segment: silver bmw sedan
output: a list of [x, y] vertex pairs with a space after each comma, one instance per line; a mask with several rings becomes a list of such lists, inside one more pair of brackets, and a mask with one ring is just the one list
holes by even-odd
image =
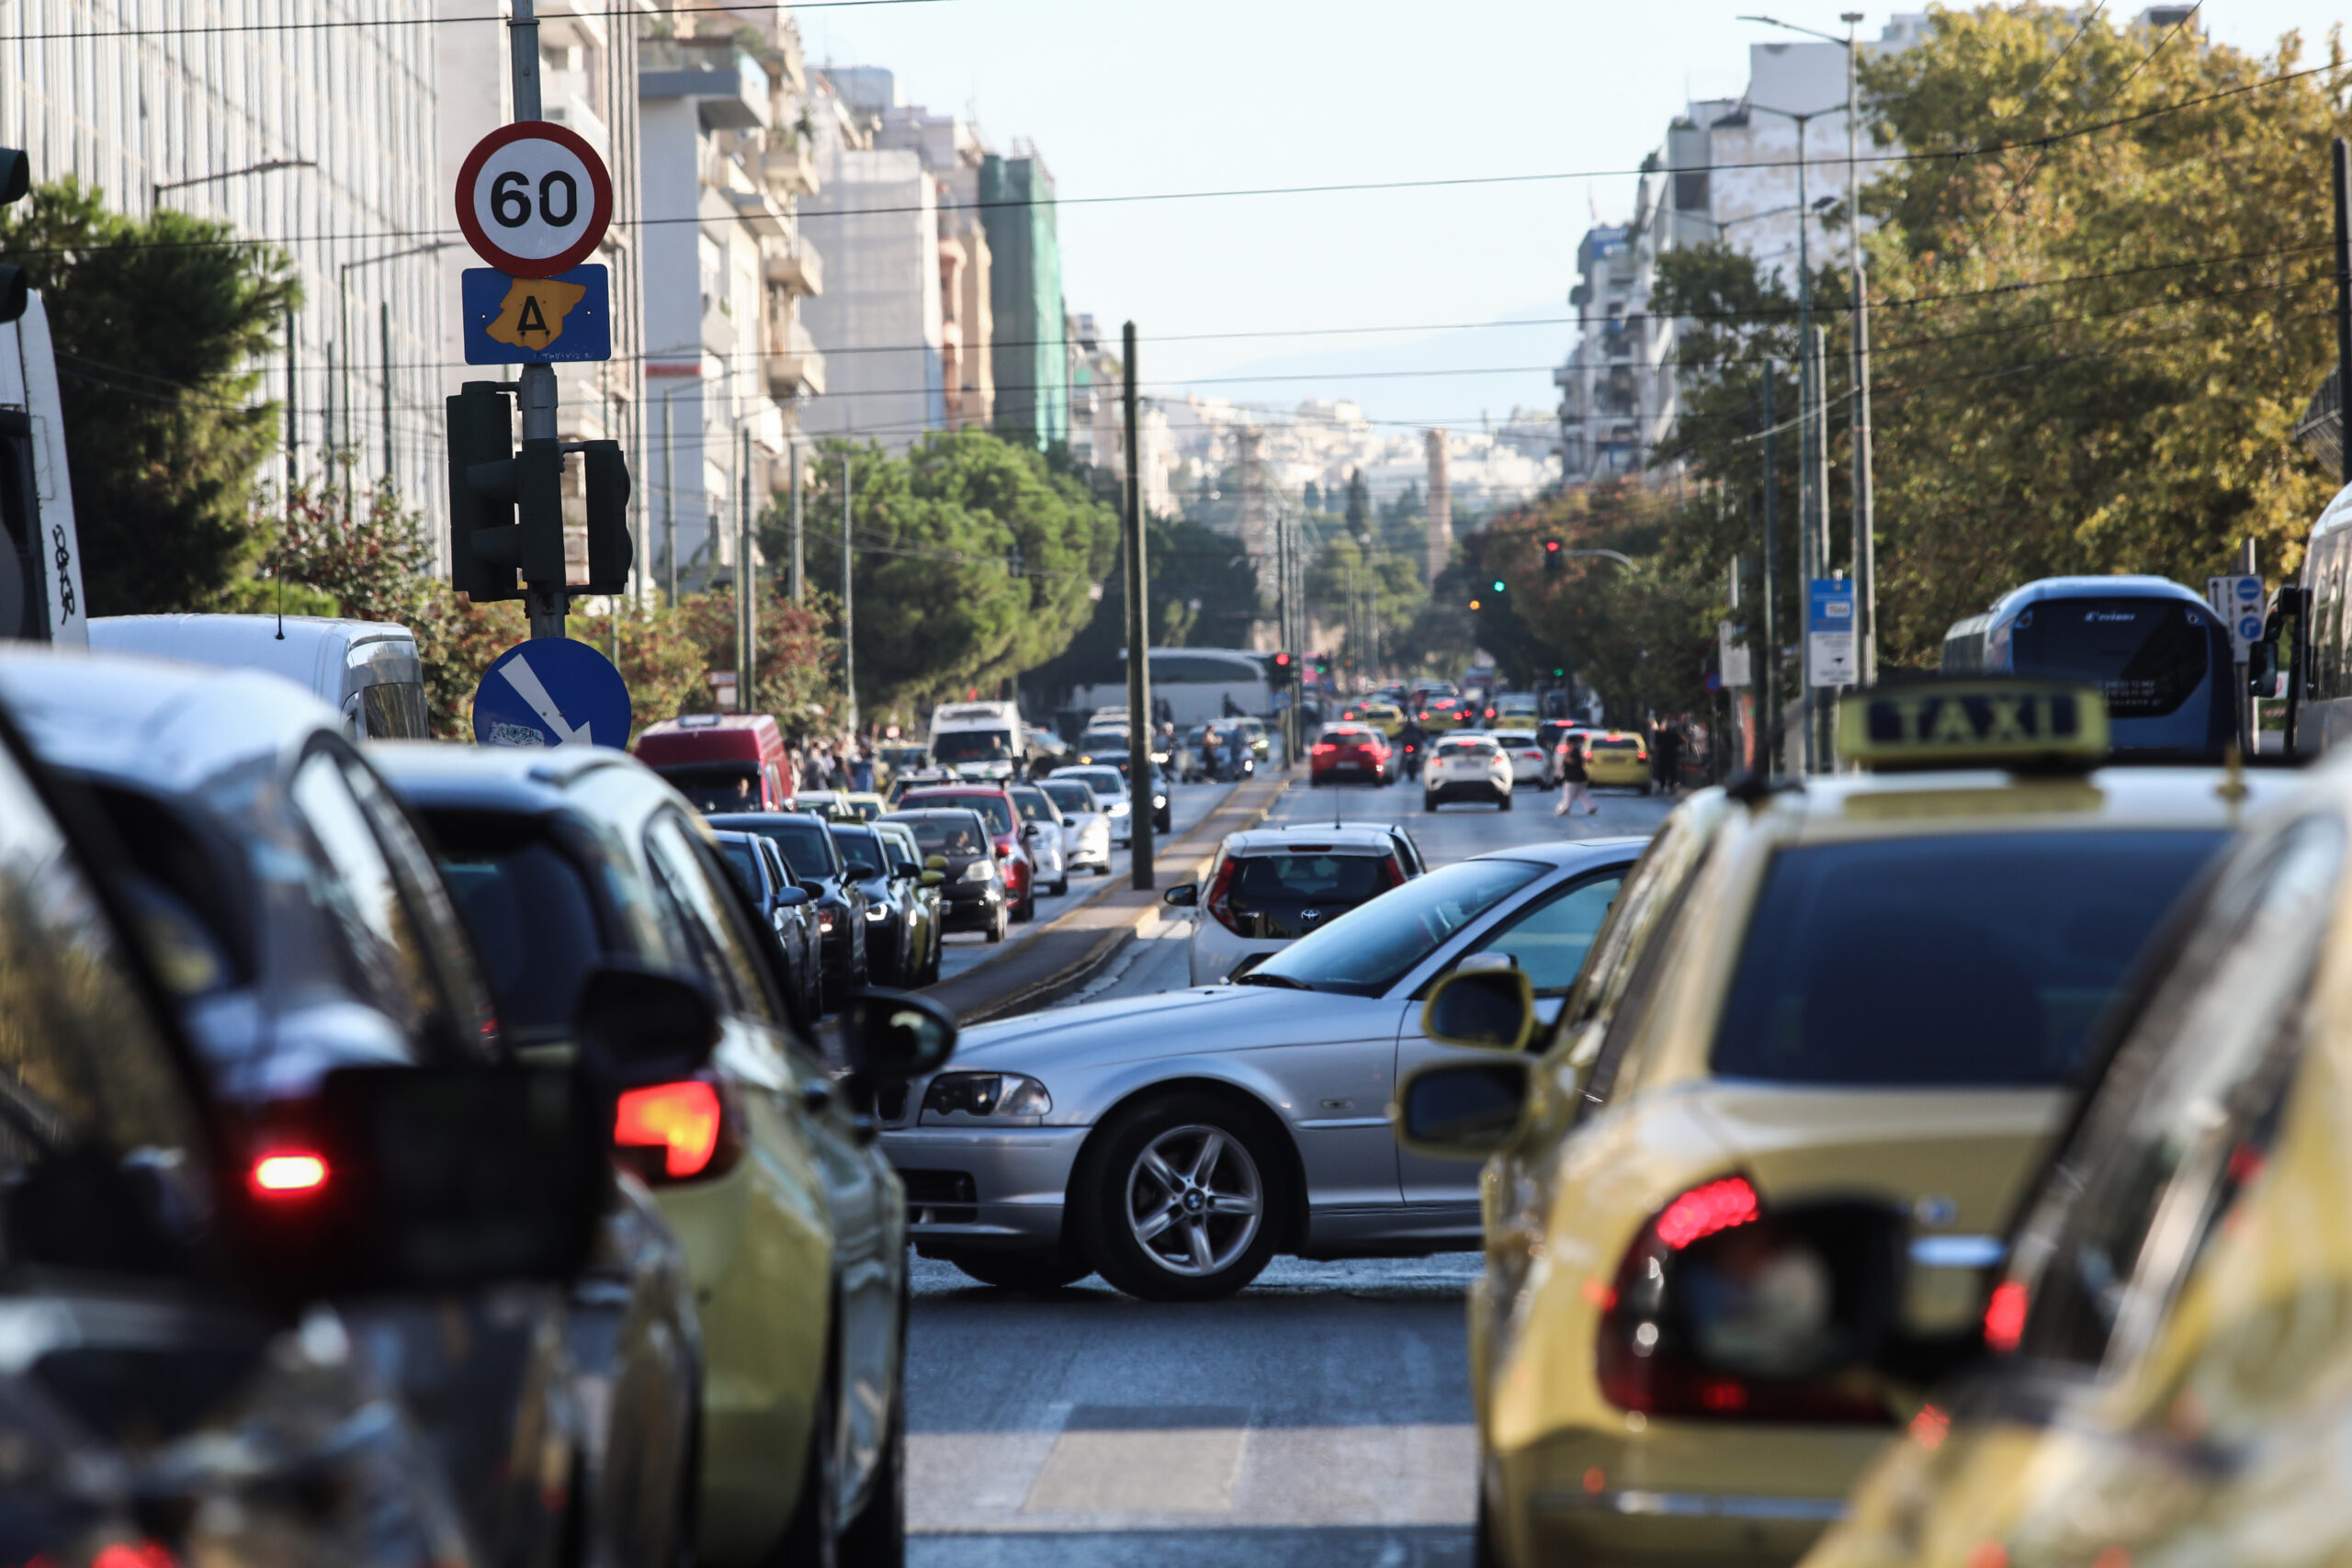
[[1278, 1252], [1314, 1258], [1419, 1255], [1479, 1244], [1476, 1168], [1401, 1152], [1385, 1117], [1394, 1085], [1404, 1072], [1449, 1050], [1422, 1035], [1419, 1005], [1434, 981], [1476, 954], [1527, 971], [1547, 1025], [1564, 1003], [1617, 888], [1645, 840], [1621, 839], [1532, 845], [1460, 861], [1381, 895], [1295, 942], [1234, 983], [1085, 1005], [972, 1028], [964, 1034], [951, 1068], [882, 1099], [883, 1145], [905, 1181], [917, 1247], [993, 1286], [1048, 1289], [1096, 1272], [1127, 1293], [1156, 1300], [1216, 1299], [1245, 1287]]

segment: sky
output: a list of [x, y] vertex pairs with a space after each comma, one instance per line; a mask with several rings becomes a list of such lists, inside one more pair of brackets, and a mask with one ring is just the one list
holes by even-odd
[[[1754, 10], [1839, 33], [1838, 6], [1810, 0], [1455, 0], [1433, 6], [1392, 0], [1187, 0], [1182, 6], [1072, 0], [938, 0], [798, 13], [811, 62], [892, 68], [909, 102], [976, 118], [995, 149], [1033, 142], [1057, 178], [1066, 302], [1114, 336], [1122, 321], [1136, 321], [1146, 392], [1178, 389], [1288, 407], [1306, 396], [1354, 395], [1377, 417], [1462, 425], [1557, 400], [1546, 368], [1565, 357], [1576, 242], [1589, 224], [1630, 214], [1636, 167], [1689, 98], [1738, 96], [1746, 82], [1747, 45], [1793, 37], [1737, 17]], [[2212, 39], [2267, 55], [2280, 31], [2301, 26], [2315, 50], [2335, 14], [2312, 0], [2209, 0], [2200, 16]], [[1090, 198], [1323, 184], [1560, 175], [1572, 176], [1435, 189], [1098, 202]], [[1325, 335], [1202, 338], [1194, 334], [1297, 332]], [[1890, 12], [1865, 11], [1863, 36], [1874, 36]], [[2145, 0], [2125, 0], [2111, 11], [2129, 17]]]

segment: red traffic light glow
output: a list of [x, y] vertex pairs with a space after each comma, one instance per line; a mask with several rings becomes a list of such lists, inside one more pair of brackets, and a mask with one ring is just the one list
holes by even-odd
[[1563, 547], [1562, 541], [1555, 539], [1547, 539], [1544, 543], [1545, 552], [1555, 554], [1561, 550]]
[[261, 1156], [254, 1162], [249, 1176], [249, 1187], [255, 1196], [269, 1199], [300, 1196], [319, 1190], [326, 1184], [329, 1170], [325, 1161], [317, 1155], [305, 1152], [282, 1151]]

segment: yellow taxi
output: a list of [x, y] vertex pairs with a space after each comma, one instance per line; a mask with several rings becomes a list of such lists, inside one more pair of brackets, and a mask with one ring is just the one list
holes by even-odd
[[1477, 727], [1473, 711], [1464, 699], [1452, 694], [1433, 694], [1425, 699], [1419, 712], [1419, 721], [1425, 731], [1432, 734], [1458, 728]]
[[1385, 739], [1394, 740], [1403, 728], [1406, 719], [1403, 710], [1393, 704], [1383, 701], [1374, 701], [1349, 705], [1342, 713], [1342, 720], [1363, 723], [1378, 730]]
[[[2142, 968], [2146, 981], [2121, 1007], [2114, 1050], [2021, 1217], [2010, 1255], [1986, 1292], [1970, 1372], [1917, 1405], [1806, 1567], [2340, 1563], [2352, 1559], [2352, 1517], [2342, 1480], [2352, 1443], [2352, 772], [2335, 765], [2248, 833]], [[1782, 1248], [1871, 1289], [1899, 1288], [1899, 1251], [1853, 1257], [1867, 1230], [1849, 1217], [1843, 1236], [1804, 1213], [1782, 1223]], [[1860, 1365], [1908, 1381], [1938, 1364], [1933, 1348], [1874, 1331], [1833, 1308], [1817, 1325]]]
[[[1469, 1299], [1472, 1383], [1479, 1433], [1481, 1551], [1516, 1568], [1555, 1561], [1794, 1561], [1842, 1510], [1844, 1495], [1905, 1412], [1869, 1379], [1722, 1359], [1718, 1339], [1694, 1338], [1692, 1301], [1744, 1300], [1760, 1322], [1842, 1287], [1812, 1275], [1751, 1285], [1686, 1261], [1759, 1235], [1758, 1214], [1815, 1201], [1865, 1199], [1900, 1215], [1913, 1280], [1900, 1315], [1922, 1335], [1971, 1322], [1983, 1269], [2059, 1121], [2090, 1029], [2167, 909], [2220, 848], [2253, 794], [2283, 784], [2216, 768], [2105, 768], [2106, 713], [2095, 692], [2043, 682], [1986, 681], [1866, 693], [1840, 708], [1840, 751], [1869, 772], [1702, 792], [1671, 815], [1628, 880], [1540, 1057], [1517, 1048], [1533, 1031], [1525, 979], [1510, 970], [1456, 974], [1430, 993], [1423, 1025], [1433, 1039], [1504, 1048], [1409, 1074], [1392, 1114], [1410, 1152], [1491, 1157], [1482, 1181], [1487, 1265]], [[1733, 1349], [1762, 1331], [1732, 1314]]]
[[1603, 787], [1630, 787], [1647, 795], [1652, 787], [1651, 763], [1646, 740], [1640, 736], [1613, 729], [1584, 736], [1589, 784]]

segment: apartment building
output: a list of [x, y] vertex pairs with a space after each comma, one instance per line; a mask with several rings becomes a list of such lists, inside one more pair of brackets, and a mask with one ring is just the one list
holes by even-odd
[[978, 173], [978, 199], [992, 255], [991, 299], [995, 333], [996, 429], [1006, 437], [1046, 449], [1070, 439], [1069, 369], [1053, 177], [1034, 147], [1016, 141], [1012, 157], [985, 154]]
[[817, 192], [820, 177], [808, 134], [809, 85], [796, 25], [783, 7], [678, 12], [637, 46], [638, 175], [642, 186], [642, 321], [645, 391], [639, 560], [645, 582], [664, 594], [714, 584], [742, 570], [750, 526], [787, 482], [795, 430], [827, 382], [828, 367], [801, 317], [827, 288], [826, 257], [802, 234], [798, 206]]

